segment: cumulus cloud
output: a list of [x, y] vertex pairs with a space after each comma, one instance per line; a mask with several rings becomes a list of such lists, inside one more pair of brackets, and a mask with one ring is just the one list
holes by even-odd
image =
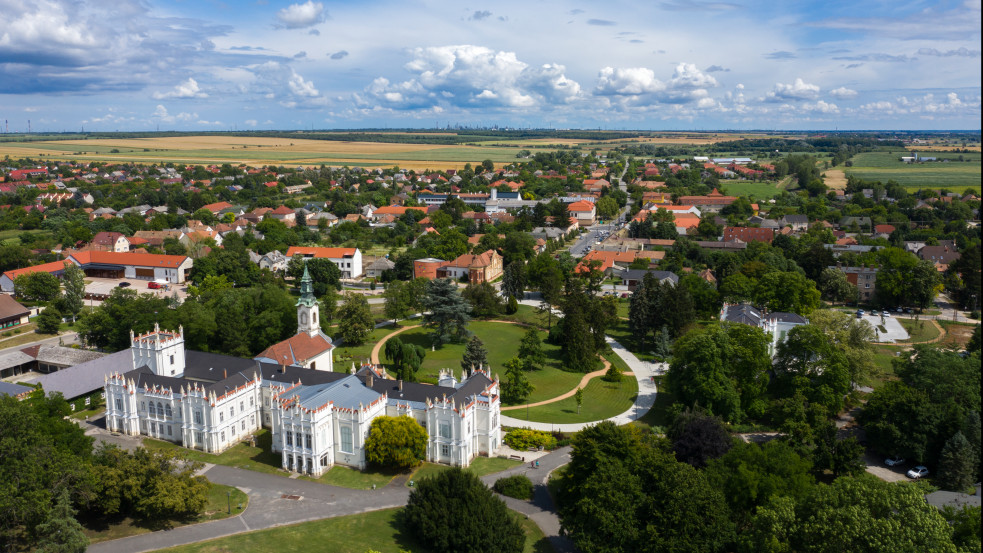
[[316, 107], [325, 105], [329, 102], [320, 92], [311, 80], [306, 79], [287, 64], [274, 61], [270, 61], [248, 67], [252, 77], [249, 82], [243, 84], [243, 92], [254, 94], [268, 100], [276, 100], [285, 107]]
[[[594, 91], [595, 95], [605, 97], [620, 97], [626, 105], [650, 102], [681, 104], [700, 101], [708, 96], [707, 88], [719, 86], [716, 79], [710, 75], [700, 71], [694, 64], [680, 63], [676, 67], [671, 78], [664, 82], [656, 77], [654, 71], [645, 67], [627, 68], [618, 68], [606, 67], [600, 70], [597, 86]], [[707, 102], [703, 102], [704, 108]]]
[[517, 59], [514, 52], [497, 51], [473, 44], [436, 47], [418, 48], [413, 52], [413, 59], [404, 67], [416, 76], [403, 82], [392, 82], [384, 77], [379, 77], [361, 93], [355, 95], [355, 102], [363, 107], [376, 103], [395, 109], [433, 108], [441, 105], [521, 108], [568, 103], [581, 95], [580, 84], [566, 77], [564, 66], [555, 64], [531, 66]]
[[309, 0], [302, 4], [293, 4], [278, 11], [276, 15], [278, 23], [276, 27], [288, 29], [297, 29], [309, 27], [323, 22], [327, 16], [322, 2], [313, 2], [313, 0]]
[[813, 84], [805, 83], [802, 78], [797, 78], [793, 84], [776, 83], [773, 90], [767, 94], [766, 100], [771, 101], [804, 100], [813, 100], [817, 98], [820, 91], [820, 87]]
[[303, 77], [295, 72], [293, 72], [288, 81], [288, 85], [292, 93], [298, 96], [309, 97], [316, 97], [320, 94], [311, 81], [305, 81]]
[[955, 56], [962, 57], [979, 57], [981, 53], [979, 50], [971, 50], [964, 47], [957, 49], [943, 51], [933, 48], [921, 48], [917, 51], [917, 55], [943, 57], [951, 57]]
[[165, 106], [158, 104], [151, 117], [165, 123], [186, 122], [194, 121], [200, 119], [197, 113], [182, 112], [175, 115], [169, 113]]
[[827, 114], [834, 113], [839, 113], [839, 109], [837, 105], [832, 103], [828, 103], [822, 100], [818, 100], [816, 103], [805, 103], [801, 105], [801, 108], [806, 111], [823, 113]]
[[830, 91], [829, 94], [834, 97], [846, 99], [855, 97], [858, 95], [858, 91], [844, 87], [840, 87]]
[[340, 51], [333, 53], [329, 54], [329, 58], [333, 60], [339, 60], [344, 58], [350, 54], [345, 50], [340, 50]]
[[476, 10], [469, 18], [469, 20], [479, 21], [484, 20], [492, 16], [492, 12], [485, 10]]
[[195, 79], [189, 78], [188, 80], [175, 86], [171, 91], [165, 92], [154, 92], [152, 96], [155, 99], [182, 98], [180, 99], [193, 98], [204, 98], [208, 96], [205, 92], [201, 91], [199, 86]]

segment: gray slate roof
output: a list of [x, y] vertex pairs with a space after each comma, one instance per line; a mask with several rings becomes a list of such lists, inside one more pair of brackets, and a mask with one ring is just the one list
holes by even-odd
[[17, 384], [5, 382], [0, 381], [0, 395], [8, 395], [16, 397], [19, 394], [31, 391], [33, 389], [28, 387]]
[[105, 381], [105, 377], [116, 372], [124, 373], [132, 370], [132, 353], [129, 349], [111, 354], [40, 377], [29, 382], [33, 384], [40, 383], [47, 394], [61, 392], [67, 400], [88, 394], [103, 388]]

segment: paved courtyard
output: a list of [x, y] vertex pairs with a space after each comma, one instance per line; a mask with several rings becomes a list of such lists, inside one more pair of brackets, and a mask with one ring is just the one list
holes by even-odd
[[[895, 342], [909, 339], [909, 334], [897, 319], [893, 316], [882, 317], [879, 315], [866, 314], [861, 318], [867, 321], [876, 330], [878, 342]], [[885, 330], [883, 333], [881, 329], [882, 325]]]

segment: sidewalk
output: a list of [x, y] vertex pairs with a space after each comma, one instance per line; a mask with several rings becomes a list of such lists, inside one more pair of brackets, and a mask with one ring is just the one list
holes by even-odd
[[[667, 369], [664, 363], [655, 364], [641, 361], [614, 339], [607, 336], [606, 340], [616, 354], [627, 364], [637, 381], [639, 392], [632, 407], [619, 415], [606, 419], [620, 425], [626, 424], [637, 420], [643, 416], [651, 409], [655, 402], [657, 390], [653, 377], [664, 374]], [[556, 423], [527, 421], [506, 416], [502, 414], [502, 425], [519, 428], [527, 428], [544, 431], [576, 432], [602, 421], [560, 424]]]

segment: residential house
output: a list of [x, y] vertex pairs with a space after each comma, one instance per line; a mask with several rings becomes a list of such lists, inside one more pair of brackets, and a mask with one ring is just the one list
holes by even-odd
[[4, 294], [0, 294], [0, 329], [5, 329], [28, 323], [31, 310], [25, 307], [15, 300], [12, 296]]
[[803, 214], [786, 214], [781, 220], [782, 225], [785, 226], [791, 227], [793, 231], [804, 231], [808, 229], [809, 221], [808, 216]]
[[118, 232], [100, 231], [94, 235], [89, 245], [94, 250], [118, 252], [125, 252], [129, 251], [129, 243], [127, 237], [123, 234]]
[[300, 255], [306, 258], [327, 258], [336, 264], [340, 270], [343, 278], [350, 279], [358, 278], [363, 274], [362, 255], [361, 251], [357, 248], [337, 248], [315, 247], [305, 247], [291, 246], [286, 253], [287, 258], [292, 258], [296, 255]]
[[760, 328], [770, 337], [769, 354], [773, 357], [777, 350], [777, 346], [785, 341], [788, 332], [795, 327], [810, 324], [807, 319], [795, 313], [781, 312], [764, 313], [747, 304], [725, 304], [721, 312], [720, 320], [724, 322], [754, 326]]
[[876, 278], [879, 268], [865, 266], [855, 267], [836, 265], [828, 268], [835, 268], [845, 274], [847, 281], [857, 289], [859, 301], [866, 303], [870, 302], [874, 299], [876, 291]]
[[481, 254], [464, 254], [438, 268], [436, 278], [449, 278], [457, 280], [466, 277], [469, 283], [478, 284], [484, 282], [490, 282], [503, 275], [503, 258], [494, 250], [489, 250]]
[[388, 270], [391, 270], [395, 268], [395, 263], [392, 261], [385, 257], [381, 257], [370, 263], [366, 268], [366, 277], [371, 278], [381, 278], [383, 273]]
[[657, 283], [668, 283], [675, 287], [678, 284], [679, 278], [675, 273], [669, 271], [651, 270], [643, 270], [627, 269], [618, 273], [623, 285], [627, 286], [629, 291], [634, 291], [642, 282], [647, 274], [651, 274]]
[[770, 244], [774, 238], [775, 230], [768, 228], [742, 227], [724, 227], [723, 240], [725, 242], [739, 241], [747, 243], [753, 241], [765, 242]]

